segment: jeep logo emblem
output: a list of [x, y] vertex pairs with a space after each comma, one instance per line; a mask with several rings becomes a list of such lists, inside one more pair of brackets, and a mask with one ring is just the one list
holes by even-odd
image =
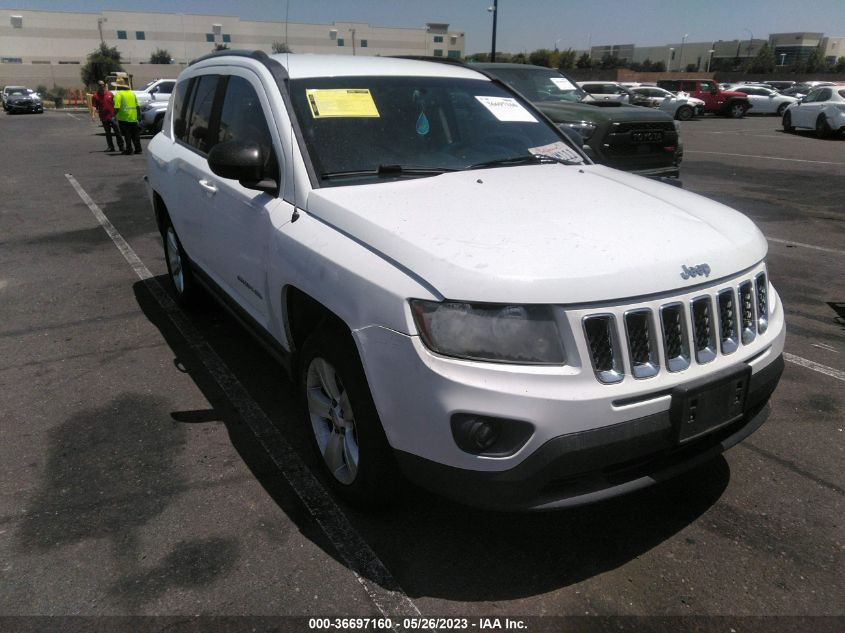
[[688, 267], [682, 264], [682, 271], [679, 275], [685, 280], [699, 276], [709, 277], [711, 270], [708, 264], [704, 263], [696, 266]]

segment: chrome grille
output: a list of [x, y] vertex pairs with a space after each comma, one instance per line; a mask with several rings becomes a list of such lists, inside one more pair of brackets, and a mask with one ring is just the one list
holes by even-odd
[[741, 339], [743, 344], [748, 344], [755, 338], [756, 332], [755, 328], [754, 301], [751, 281], [747, 281], [740, 284], [739, 289], [740, 314], [741, 324]]
[[757, 309], [757, 325], [758, 333], [762, 334], [766, 331], [768, 324], [768, 287], [767, 278], [765, 273], [760, 273], [755, 278]]
[[734, 352], [738, 347], [737, 322], [736, 301], [735, 294], [733, 289], [722, 290], [718, 295], [719, 324], [720, 336], [720, 344], [721, 352], [726, 355]]
[[620, 381], [624, 376], [618, 351], [619, 347], [615, 331], [615, 318], [611, 315], [596, 315], [584, 319], [583, 325], [589, 348], [593, 367], [597, 377], [601, 382], [612, 383]]
[[720, 355], [734, 354], [741, 346], [749, 345], [766, 332], [768, 325], [769, 303], [767, 273], [763, 271], [749, 278], [703, 291], [700, 295], [664, 304], [635, 307], [622, 312], [611, 309], [599, 314], [586, 314], [581, 317], [592, 366], [599, 382], [616, 383], [623, 380], [627, 370], [635, 379], [646, 379], [657, 375], [663, 366], [668, 372], [679, 372], [688, 368], [694, 359], [697, 365], [709, 364]]
[[652, 315], [651, 311], [647, 309], [629, 311], [625, 315], [625, 325], [628, 342], [628, 349], [632, 373], [635, 378], [645, 378], [653, 376], [658, 373], [659, 364], [655, 338], [653, 334]]
[[710, 297], [702, 297], [693, 300], [691, 307], [691, 317], [693, 325], [694, 335], [694, 343], [697, 363], [702, 364], [710, 362], [716, 357], [716, 345], [715, 328], [713, 322], [711, 302]]
[[687, 368], [690, 363], [686, 321], [684, 317], [683, 305], [679, 303], [666, 305], [661, 308], [661, 320], [667, 369], [671, 372], [676, 372]]

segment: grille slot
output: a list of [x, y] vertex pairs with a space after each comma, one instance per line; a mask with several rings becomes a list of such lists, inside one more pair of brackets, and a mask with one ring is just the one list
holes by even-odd
[[625, 315], [625, 323], [631, 371], [634, 377], [639, 379], [651, 377], [657, 374], [659, 370], [658, 356], [652, 321], [652, 312], [647, 309], [629, 311]]
[[716, 338], [715, 325], [713, 321], [712, 304], [710, 297], [701, 297], [693, 300], [691, 307], [691, 319], [693, 324], [694, 344], [697, 363], [702, 364], [710, 362], [716, 357]]
[[768, 325], [768, 285], [766, 273], [760, 273], [755, 278], [757, 309], [757, 330], [759, 334], [763, 334], [766, 330]]
[[690, 362], [687, 327], [682, 304], [676, 303], [666, 305], [661, 307], [661, 323], [667, 369], [671, 372], [681, 371], [687, 368]]
[[597, 377], [602, 383], [613, 383], [621, 381], [624, 375], [619, 354], [618, 339], [616, 335], [615, 319], [613, 315], [597, 315], [587, 317], [582, 321], [590, 353], [592, 364]]
[[739, 285], [739, 304], [740, 314], [741, 340], [744, 345], [751, 343], [756, 336], [754, 299], [752, 285], [752, 281], [746, 281]]
[[737, 317], [736, 298], [733, 289], [728, 289], [721, 291], [718, 295], [718, 300], [720, 342], [721, 352], [726, 355], [735, 352], [738, 347], [738, 334]]

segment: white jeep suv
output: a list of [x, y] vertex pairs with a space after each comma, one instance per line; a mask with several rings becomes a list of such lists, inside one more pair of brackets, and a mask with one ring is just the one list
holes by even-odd
[[390, 497], [402, 475], [426, 487], [475, 506], [509, 509], [539, 509], [586, 503], [646, 486], [710, 458], [757, 430], [767, 417], [767, 402], [780, 377], [785, 332], [782, 305], [766, 274], [766, 240], [750, 220], [725, 206], [678, 188], [590, 163], [551, 122], [507, 86], [464, 65], [377, 57], [287, 55], [225, 51], [195, 61], [180, 76], [161, 133], [151, 141], [147, 155], [148, 185], [176, 298], [188, 305], [201, 284], [227, 306], [282, 360], [300, 389], [306, 424], [332, 486], [350, 501], [369, 503]]

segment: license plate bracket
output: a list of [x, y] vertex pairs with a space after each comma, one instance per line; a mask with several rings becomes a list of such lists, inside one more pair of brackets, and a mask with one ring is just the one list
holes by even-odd
[[740, 419], [743, 415], [751, 373], [750, 365], [743, 366], [725, 371], [716, 376], [676, 387], [672, 392], [672, 399], [670, 407], [670, 419], [677, 434], [676, 439], [679, 444], [691, 441]]

